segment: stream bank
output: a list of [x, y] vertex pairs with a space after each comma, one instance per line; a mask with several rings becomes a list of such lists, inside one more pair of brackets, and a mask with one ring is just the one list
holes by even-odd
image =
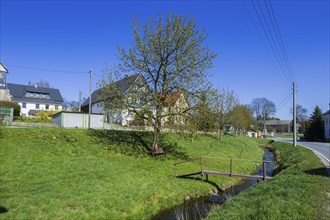
[[[183, 203], [167, 209], [161, 211], [151, 219], [168, 220], [174, 220], [181, 219], [179, 220], [188, 219], [194, 219], [199, 220], [208, 215], [208, 213], [216, 207], [223, 204], [229, 199], [250, 188], [261, 181], [257, 180], [250, 179], [252, 180], [242, 180], [242, 182], [237, 185], [230, 187], [223, 191], [210, 195], [188, 200]], [[267, 176], [272, 176], [274, 168], [275, 163], [275, 159], [273, 153], [266, 149], [262, 160], [271, 161], [271, 163], [267, 163], [267, 167], [266, 168], [267, 172]], [[255, 174], [258, 175], [262, 175], [263, 171], [262, 165], [258, 167], [258, 168]]]

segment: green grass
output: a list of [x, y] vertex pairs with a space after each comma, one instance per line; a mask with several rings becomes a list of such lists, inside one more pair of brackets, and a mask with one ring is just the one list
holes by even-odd
[[327, 194], [330, 193], [330, 182], [328, 177], [325, 177], [326, 173], [325, 167], [321, 162], [318, 157], [314, 155], [311, 151], [301, 147], [293, 147], [288, 143], [274, 142], [270, 146], [276, 153], [279, 159], [277, 172], [280, 172], [271, 180], [258, 184], [252, 188], [229, 200], [221, 207], [219, 207], [210, 214], [207, 219], [330, 219], [330, 214], [329, 199]]
[[[144, 219], [148, 219], [161, 210], [182, 202], [185, 196], [196, 196], [204, 194], [215, 187], [211, 184], [197, 180], [179, 179], [173, 178], [173, 163], [185, 158], [191, 158], [199, 156], [228, 157], [250, 159], [261, 159], [263, 152], [257, 145], [256, 139], [242, 138], [236, 139], [230, 136], [226, 136], [220, 141], [211, 136], [198, 136], [192, 144], [189, 138], [179, 134], [162, 134], [161, 146], [166, 148], [168, 152], [166, 156], [151, 157], [147, 155], [151, 142], [151, 133], [146, 132], [92, 131], [75, 129], [39, 128], [0, 128], [0, 212], [0, 219]], [[234, 168], [238, 171], [253, 172], [255, 168], [254, 163]], [[219, 169], [223, 169], [229, 165], [216, 160], [207, 165]], [[210, 181], [220, 185], [229, 180], [228, 178], [214, 177]], [[182, 172], [198, 168], [198, 164], [193, 163], [181, 169]], [[229, 179], [234, 183], [240, 179]]]

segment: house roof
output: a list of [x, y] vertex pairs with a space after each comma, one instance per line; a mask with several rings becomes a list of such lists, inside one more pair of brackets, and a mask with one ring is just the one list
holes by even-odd
[[329, 110], [322, 115], [330, 115], [330, 110]]
[[[59, 90], [59, 89], [50, 88], [46, 88], [17, 84], [9, 83], [8, 82], [7, 87], [9, 90], [11, 95], [13, 96], [13, 100], [26, 101], [50, 103], [63, 103], [63, 99]], [[40, 98], [34, 97], [25, 97], [25, 96], [27, 92], [49, 95], [49, 99]]]
[[[115, 82], [114, 84], [118, 90], [121, 94], [125, 94], [129, 89], [131, 86], [141, 74], [132, 74], [134, 75], [129, 75], [124, 78], [120, 80]], [[91, 96], [91, 104], [99, 102], [103, 99], [100, 96], [100, 94], [101, 88], [94, 91]], [[83, 106], [88, 106], [89, 104], [89, 96], [82, 105]]]
[[0, 61], [0, 72], [4, 72], [7, 73], [8, 71], [8, 70]]
[[169, 95], [165, 98], [164, 103], [164, 107], [167, 107], [169, 105], [174, 105], [180, 96], [181, 94], [181, 92], [174, 92], [170, 94], [167, 94]]

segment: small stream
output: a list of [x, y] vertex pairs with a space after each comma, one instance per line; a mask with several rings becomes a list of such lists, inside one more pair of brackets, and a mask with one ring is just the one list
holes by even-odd
[[[248, 189], [256, 184], [261, 181], [255, 180], [247, 180], [245, 179], [239, 184], [231, 187], [215, 195], [204, 196], [197, 199], [190, 199], [184, 203], [176, 206], [169, 209], [163, 210], [153, 217], [152, 219], [156, 220], [178, 220], [191, 219], [198, 220], [202, 218], [207, 216], [210, 211], [216, 207], [224, 203], [228, 199], [237, 195], [241, 192]], [[270, 161], [274, 162], [266, 164], [267, 176], [272, 176], [275, 165], [275, 160], [273, 155], [270, 151], [266, 149], [262, 160]], [[259, 175], [263, 175], [263, 169], [262, 164], [257, 170], [255, 174]]]

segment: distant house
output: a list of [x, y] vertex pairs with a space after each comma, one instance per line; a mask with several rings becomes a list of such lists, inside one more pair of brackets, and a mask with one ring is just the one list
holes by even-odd
[[164, 117], [163, 122], [166, 125], [170, 127], [174, 125], [175, 126], [177, 126], [185, 124], [185, 118], [182, 114], [185, 110], [189, 108], [187, 101], [182, 92], [174, 92], [170, 94], [169, 94], [165, 100], [164, 103], [164, 115], [167, 117]]
[[268, 131], [283, 132], [290, 132], [291, 128], [291, 121], [289, 120], [269, 120], [267, 121], [266, 122], [266, 127]]
[[324, 118], [324, 137], [326, 141], [330, 141], [330, 110], [329, 110], [323, 114]]
[[[146, 89], [146, 87], [140, 85], [144, 85], [143, 78], [141, 74], [134, 74], [132, 75], [127, 75], [122, 79], [115, 82], [114, 85], [119, 93], [127, 98], [131, 97], [132, 93], [137, 89]], [[127, 125], [131, 121], [133, 121], [134, 117], [133, 113], [128, 109], [122, 109], [118, 110], [115, 110], [107, 112], [108, 121], [116, 123], [122, 125]], [[91, 113], [101, 113], [105, 114], [104, 110], [105, 98], [106, 97], [102, 97], [102, 90], [101, 88], [94, 91], [91, 96]], [[90, 97], [89, 96], [81, 106], [82, 112], [88, 113], [89, 109], [89, 101]], [[107, 97], [107, 101], [111, 100], [111, 97]]]
[[7, 83], [7, 87], [12, 97], [12, 101], [20, 105], [21, 107], [21, 116], [29, 116], [37, 114], [40, 110], [51, 111], [62, 111], [63, 99], [59, 90], [58, 89], [37, 87], [37, 85], [23, 85], [17, 84]]

